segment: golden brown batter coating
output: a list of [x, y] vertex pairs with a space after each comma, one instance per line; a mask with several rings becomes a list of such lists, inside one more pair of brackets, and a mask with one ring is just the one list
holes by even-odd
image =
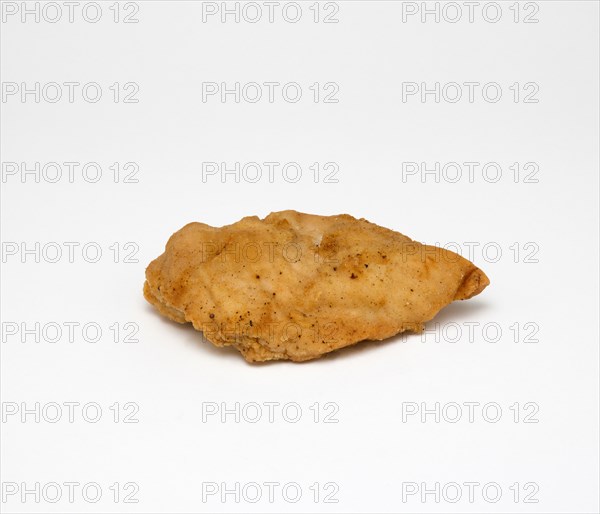
[[303, 361], [317, 358], [329, 352], [365, 340], [381, 340], [407, 330], [417, 332], [445, 306], [455, 300], [467, 299], [481, 292], [489, 283], [487, 276], [471, 262], [451, 251], [420, 244], [399, 233], [348, 215], [319, 216], [290, 211], [274, 212], [261, 221], [258, 217], [247, 217], [232, 225], [216, 228], [200, 223], [190, 223], [171, 236], [162, 255], [147, 267], [144, 295], [162, 314], [179, 323], [191, 322], [215, 346], [235, 346], [249, 362], [285, 359]]

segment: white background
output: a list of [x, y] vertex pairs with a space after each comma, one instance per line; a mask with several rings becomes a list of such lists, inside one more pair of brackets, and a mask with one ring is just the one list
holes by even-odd
[[[73, 24], [64, 18], [56, 23], [10, 15], [2, 24], [2, 83], [7, 83], [98, 82], [104, 94], [96, 104], [84, 101], [78, 88], [73, 103], [10, 95], [2, 102], [2, 330], [59, 323], [64, 331], [58, 343], [7, 334], [1, 346], [3, 419], [1, 472], [4, 491], [19, 489], [1, 503], [4, 512], [598, 512], [598, 3], [548, 1], [519, 7], [520, 21], [515, 23], [513, 2], [501, 2], [502, 19], [490, 24], [477, 9], [470, 24], [466, 5], [458, 23], [410, 16], [401, 2], [340, 1], [334, 23], [313, 22], [312, 2], [302, 3], [302, 20], [289, 24], [276, 9], [274, 23], [202, 17], [202, 2], [138, 2], [137, 23], [114, 23], [111, 2], [102, 2], [102, 20], [89, 24], [77, 9]], [[249, 365], [235, 352], [212, 348], [195, 330], [163, 320], [142, 298], [145, 265], [161, 253], [169, 235], [191, 220], [220, 225], [284, 208], [319, 214], [351, 213], [428, 243], [459, 245], [492, 279], [487, 291], [470, 301], [449, 306], [427, 327], [432, 333], [359, 345], [314, 362]], [[202, 99], [202, 82], [299, 82], [304, 96], [294, 104], [277, 95], [273, 103]], [[202, 162], [251, 162], [299, 162], [304, 174], [293, 184], [280, 174], [254, 182], [229, 176], [202, 177]], [[492, 104], [476, 88], [474, 102], [402, 96], [403, 83], [498, 82], [503, 98]], [[487, 182], [480, 173], [452, 182], [429, 175], [402, 176], [403, 162], [447, 163], [498, 162], [504, 174], [497, 182]], [[272, 503], [264, 496], [256, 503], [218, 494], [202, 499], [202, 483], [298, 483], [303, 493], [297, 504], [283, 498], [280, 485]], [[28, 175], [6, 173], [10, 163], [99, 162], [104, 175], [90, 184], [78, 173], [54, 183]], [[273, 424], [263, 417], [257, 424], [216, 415], [202, 422], [207, 403], [279, 402]], [[78, 406], [71, 424], [64, 404], [59, 422], [49, 422], [55, 411], [22, 416], [21, 408], [34, 408], [35, 403], [98, 402], [103, 414], [96, 424], [85, 420]], [[34, 494], [20, 495], [36, 483], [97, 482], [104, 493], [96, 504], [82, 497], [80, 485], [71, 504], [48, 485], [37, 503]], [[50, 255], [7, 255], [12, 243], [32, 247], [58, 243], [65, 252], [55, 264]], [[428, 408], [453, 402], [462, 405], [462, 419], [451, 424], [455, 411], [402, 418], [413, 402]], [[130, 162], [138, 164], [137, 183], [115, 183], [109, 165]], [[137, 344], [114, 343], [111, 324], [137, 323]], [[338, 103], [313, 102], [311, 84], [336, 82]], [[138, 83], [137, 103], [114, 102], [111, 84]], [[314, 182], [310, 164], [336, 162], [336, 183]], [[515, 102], [511, 84], [537, 83], [536, 103]], [[536, 183], [515, 182], [511, 164], [537, 163]], [[456, 504], [448, 483], [478, 482], [472, 504], [465, 485]], [[97, 344], [85, 342], [80, 325], [98, 323], [103, 333]], [[85, 262], [80, 249], [90, 241], [104, 250], [98, 263]], [[280, 406], [293, 402], [302, 408], [301, 420], [292, 424], [283, 417]], [[480, 406], [496, 402], [503, 411], [497, 423], [485, 419]], [[503, 495], [495, 504], [481, 489], [485, 483], [497, 482]], [[123, 483], [136, 483], [135, 503], [123, 503]], [[337, 405], [336, 423], [322, 422], [327, 402]], [[136, 423], [123, 423], [127, 402], [137, 404]], [[324, 483], [337, 486], [334, 503], [323, 503]], [[481, 328], [490, 322], [502, 332], [496, 344]], [[139, 245], [132, 264], [124, 259], [127, 242]], [[80, 322], [71, 344], [64, 322]], [[79, 243], [71, 263], [63, 242]], [[464, 402], [479, 402], [471, 423]], [[109, 487], [117, 481], [122, 492], [117, 504]], [[402, 497], [410, 482], [418, 484], [419, 493]], [[500, 258], [481, 250], [486, 245], [503, 250]], [[322, 492], [317, 504], [310, 486], [317, 481]], [[440, 498], [420, 493], [439, 484]], [[321, 420], [314, 421], [313, 403], [320, 402]], [[522, 23], [535, 7], [537, 23]], [[117, 264], [110, 246], [117, 242], [120, 249]], [[114, 422], [114, 402], [119, 402], [120, 422]]]

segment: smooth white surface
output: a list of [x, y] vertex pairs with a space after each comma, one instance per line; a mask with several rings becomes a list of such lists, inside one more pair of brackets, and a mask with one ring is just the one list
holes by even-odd
[[[98, 264], [86, 263], [76, 251], [75, 262], [20, 262], [18, 254], [2, 264], [2, 322], [20, 323], [98, 322], [104, 333], [97, 344], [86, 343], [77, 330], [74, 342], [22, 342], [14, 335], [2, 344], [2, 400], [5, 411], [13, 403], [96, 402], [103, 408], [101, 421], [88, 423], [76, 412], [73, 424], [64, 418], [55, 423], [12, 415], [2, 425], [2, 483], [99, 483], [104, 494], [98, 504], [83, 500], [78, 488], [74, 503], [8, 496], [1, 507], [7, 512], [598, 512], [598, 6], [595, 2], [539, 2], [538, 24], [513, 23], [506, 2], [501, 22], [402, 22], [401, 2], [339, 2], [338, 24], [314, 24], [305, 2], [303, 19], [298, 23], [203, 23], [201, 2], [139, 2], [138, 24], [112, 24], [107, 2], [100, 23], [22, 23], [12, 18], [2, 25], [2, 82], [99, 82], [105, 95], [100, 102], [21, 103], [12, 96], [2, 104], [2, 162], [99, 162], [105, 174], [100, 182], [21, 182], [18, 174], [2, 183], [2, 242], [96, 242], [105, 250]], [[488, 273], [493, 283], [480, 297], [446, 308], [429, 328], [463, 329], [455, 344], [449, 331], [436, 343], [434, 334], [367, 343], [308, 364], [247, 365], [237, 353], [213, 349], [194, 330], [165, 321], [144, 301], [141, 291], [146, 264], [161, 253], [169, 235], [191, 220], [222, 226], [250, 214], [264, 215], [283, 208], [325, 214], [348, 212], [428, 243], [478, 244], [472, 259]], [[301, 83], [305, 95], [299, 103], [201, 102], [204, 81]], [[498, 82], [504, 89], [500, 102], [402, 102], [402, 82]], [[504, 175], [498, 183], [462, 180], [456, 183], [402, 180], [402, 162], [500, 162]], [[204, 162], [299, 161], [304, 169], [301, 181], [201, 181]], [[202, 421], [202, 403], [297, 402], [303, 410], [299, 423], [289, 423], [276, 411], [275, 422]], [[202, 500], [202, 483], [298, 482], [304, 494], [298, 504], [283, 500], [278, 488], [273, 501]], [[464, 417], [455, 423], [416, 416], [401, 420], [407, 402], [500, 404], [503, 417], [492, 424], [476, 409], [473, 424]], [[464, 486], [462, 499], [452, 504], [452, 489], [437, 503], [433, 495], [402, 498], [403, 482], [443, 486], [451, 482], [499, 483], [503, 494], [497, 504], [482, 498], [480, 485], [471, 504]], [[132, 81], [139, 84], [138, 104], [113, 103], [107, 86]], [[339, 84], [338, 104], [310, 102], [310, 84], [331, 82]], [[339, 164], [338, 183], [314, 183], [307, 166], [332, 161]], [[139, 184], [113, 183], [108, 165], [136, 161]], [[539, 165], [538, 183], [514, 183], [507, 166], [532, 161]], [[509, 86], [515, 82], [539, 84], [538, 103], [513, 103]], [[138, 344], [113, 343], [113, 322], [138, 324]], [[138, 263], [113, 263], [113, 242], [139, 244]], [[139, 423], [114, 423], [111, 404], [137, 403]], [[113, 502], [112, 483], [136, 482], [138, 503]], [[310, 485], [336, 482], [338, 504], [314, 502]], [[511, 325], [536, 323], [538, 344], [514, 343]], [[336, 403], [338, 423], [313, 422], [313, 403]], [[489, 242], [503, 250], [499, 262], [487, 262], [480, 249]], [[480, 328], [487, 323], [498, 323], [503, 336], [493, 344]], [[522, 423], [528, 401], [538, 406], [537, 423]], [[526, 242], [538, 245], [537, 262], [523, 263]], [[537, 484], [536, 503], [522, 503], [528, 482]], [[520, 501], [515, 503], [511, 486], [520, 483]], [[516, 264], [511, 247], [516, 241], [522, 251]], [[520, 422], [514, 423], [514, 402], [520, 403]], [[477, 323], [471, 343], [466, 323]]]

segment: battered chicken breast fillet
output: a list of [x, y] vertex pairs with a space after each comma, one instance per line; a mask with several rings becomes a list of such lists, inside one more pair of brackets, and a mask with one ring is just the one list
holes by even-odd
[[399, 233], [348, 215], [324, 216], [305, 214], [290, 210], [272, 213], [262, 220], [255, 216], [245, 218], [234, 224], [219, 228], [200, 223], [190, 223], [171, 236], [164, 253], [147, 267], [144, 297], [167, 317], [180, 323], [190, 322], [215, 346], [233, 346], [250, 362], [285, 359], [304, 361], [317, 358], [329, 352], [365, 340], [382, 340], [404, 331], [417, 332], [445, 306], [455, 300], [467, 299], [481, 292], [489, 283], [487, 276], [470, 261], [451, 251], [418, 243]]

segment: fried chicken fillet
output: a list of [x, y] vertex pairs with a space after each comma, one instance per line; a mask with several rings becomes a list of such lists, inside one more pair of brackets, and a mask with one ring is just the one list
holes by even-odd
[[201, 223], [190, 223], [171, 236], [162, 255], [150, 263], [147, 269], [144, 296], [160, 313], [179, 323], [189, 322], [217, 347], [233, 346], [250, 362], [277, 360], [306, 361], [364, 340], [382, 340], [404, 331], [418, 332], [448, 303], [478, 295], [489, 283], [487, 276], [470, 261], [451, 251], [418, 243], [399, 233], [349, 215], [325, 216], [305, 214], [290, 210], [272, 213], [264, 219], [247, 217], [234, 224], [218, 228]]

